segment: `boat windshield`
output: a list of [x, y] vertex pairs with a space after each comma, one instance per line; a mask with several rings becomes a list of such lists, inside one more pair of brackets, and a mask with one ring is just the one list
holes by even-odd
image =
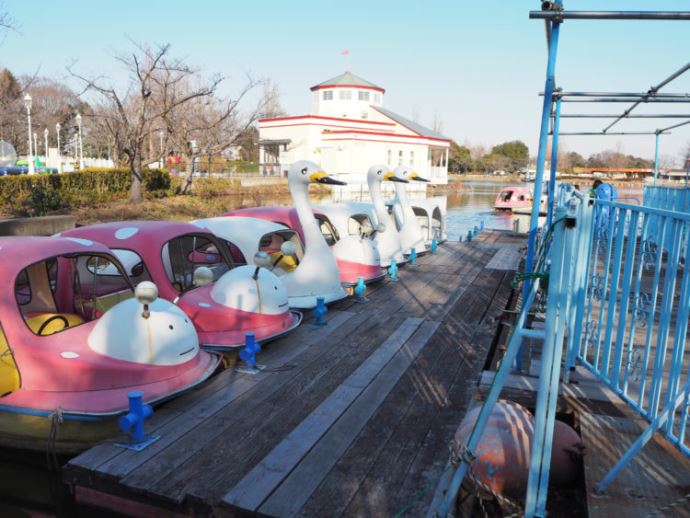
[[[292, 271], [298, 266], [304, 255], [304, 249], [303, 244], [297, 232], [290, 229], [286, 229], [267, 233], [260, 238], [259, 245], [259, 251], [265, 252], [269, 255], [273, 268], [288, 272]], [[284, 254], [281, 248], [285, 242], [290, 242], [294, 244], [295, 249], [295, 253], [290, 255]]]
[[115, 304], [133, 296], [132, 286], [113, 257], [103, 254], [68, 254], [49, 258], [31, 265], [22, 270], [15, 280], [15, 299], [25, 323], [34, 334], [41, 336], [50, 335], [98, 318]]
[[209, 268], [213, 274], [213, 283], [234, 266], [225, 244], [208, 235], [188, 234], [171, 239], [162, 248], [162, 262], [168, 278], [175, 290], [181, 293], [197, 287], [194, 281], [194, 271], [201, 266]]

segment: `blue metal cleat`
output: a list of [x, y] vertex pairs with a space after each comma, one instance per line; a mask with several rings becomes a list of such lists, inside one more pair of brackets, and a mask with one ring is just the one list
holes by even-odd
[[160, 435], [146, 434], [144, 428], [144, 421], [153, 415], [153, 410], [151, 406], [143, 404], [143, 392], [139, 391], [133, 391], [128, 393], [129, 403], [129, 413], [118, 418], [118, 426], [124, 432], [130, 434], [130, 441], [126, 443], [116, 443], [115, 446], [137, 451], [141, 451], [150, 444], [160, 439]]
[[482, 232], [485, 228], [484, 220], [481, 220], [480, 223], [480, 229]]
[[245, 335], [245, 344], [240, 351], [239, 354], [240, 359], [244, 361], [244, 366], [237, 367], [235, 370], [242, 373], [249, 374], [255, 374], [266, 367], [256, 363], [256, 354], [261, 351], [261, 345], [256, 340], [255, 333], [251, 332], [247, 332]]
[[313, 325], [318, 326], [323, 326], [327, 325], [327, 322], [325, 316], [328, 310], [325, 304], [325, 297], [317, 297], [317, 304], [313, 312], [315, 319]]
[[470, 242], [472, 241], [472, 237], [473, 233], [472, 230], [468, 230], [466, 242]]
[[391, 281], [397, 282], [399, 279], [397, 274], [398, 270], [397, 261], [393, 259], [389, 268], [388, 269], [388, 273]]
[[473, 231], [473, 236], [477, 237], [476, 236], [478, 235], [479, 227], [476, 225], [475, 224]]
[[366, 303], [366, 299], [364, 297], [367, 288], [365, 283], [363, 277], [359, 277], [357, 283], [354, 288], [354, 293], [357, 297], [358, 301], [361, 303]]
[[416, 248], [412, 247], [414, 248], [411, 248], [411, 252], [409, 258], [409, 265], [414, 266], [416, 262], [417, 258], [417, 255]]
[[437, 252], [438, 243], [436, 238], [433, 238], [431, 244], [431, 252], [432, 254], [436, 254]]

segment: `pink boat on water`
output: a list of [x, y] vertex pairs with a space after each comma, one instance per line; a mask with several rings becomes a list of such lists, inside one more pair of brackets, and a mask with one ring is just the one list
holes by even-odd
[[149, 293], [138, 291], [139, 300], [135, 299], [132, 285], [121, 263], [106, 246], [84, 239], [33, 237], [2, 237], [0, 243], [0, 357], [0, 442], [6, 446], [43, 450], [50, 433], [55, 451], [76, 451], [117, 432], [114, 416], [127, 412], [129, 391], [142, 391], [145, 403], [156, 403], [194, 387], [210, 376], [219, 364], [220, 356], [200, 350], [198, 338], [191, 320], [176, 305], [155, 297], [155, 286], [148, 285]]
[[274, 339], [296, 328], [302, 320], [301, 312], [289, 310], [288, 298], [284, 286], [275, 274], [266, 269], [248, 265], [238, 248], [207, 231], [189, 223], [156, 221], [131, 221], [93, 225], [65, 232], [61, 235], [93, 240], [108, 246], [125, 266], [128, 275], [136, 282], [151, 280], [157, 285], [162, 298], [174, 303], [190, 317], [196, 328], [202, 346], [220, 351], [244, 346], [246, 333], [253, 332], [258, 342]]
[[494, 205], [494, 210], [509, 210], [526, 208], [532, 206], [532, 192], [528, 187], [516, 186], [512, 186], [508, 187], [504, 187], [499, 193], [496, 198]]
[[[383, 279], [386, 273], [380, 264], [380, 257], [377, 249], [370, 239], [365, 239], [363, 243], [357, 244], [348, 240], [361, 241], [359, 237], [355, 239], [351, 236], [341, 236], [335, 226], [330, 220], [325, 210], [314, 208], [312, 210], [322, 235], [335, 257], [337, 262], [341, 284], [345, 286], [352, 286], [356, 284], [361, 276], [366, 284]], [[288, 206], [269, 206], [234, 210], [224, 215], [229, 216], [238, 216], [259, 218], [283, 225], [298, 232], [304, 242], [304, 232], [296, 209]]]

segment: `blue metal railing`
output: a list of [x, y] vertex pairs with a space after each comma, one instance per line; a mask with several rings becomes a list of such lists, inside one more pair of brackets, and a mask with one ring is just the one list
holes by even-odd
[[[618, 394], [637, 412], [651, 423], [685, 454], [690, 455], [686, 434], [688, 415], [688, 387], [690, 356], [685, 352], [690, 302], [690, 250], [686, 244], [690, 229], [690, 213], [597, 200], [594, 205], [590, 247], [587, 255], [586, 297], [584, 306], [578, 309], [584, 312], [584, 325], [574, 326], [573, 347], [577, 347], [579, 360], [601, 380]], [[600, 484], [599, 489], [603, 491], [624, 465], [640, 448], [626, 454], [619, 469], [614, 468]], [[654, 194], [659, 202], [669, 200], [669, 193], [659, 191]]]
[[[660, 431], [686, 455], [690, 455], [686, 433], [690, 408], [690, 356], [685, 349], [690, 307], [690, 250], [684, 243], [690, 233], [690, 214], [601, 200], [592, 200], [566, 184], [558, 186], [558, 201], [553, 224], [543, 235], [537, 254], [536, 271], [549, 276], [537, 276], [523, 305], [505, 354], [469, 438], [455, 459], [456, 467], [440, 483], [429, 515], [444, 515], [451, 510], [458, 489], [472, 460], [486, 424], [525, 337], [544, 340], [541, 363], [525, 510], [525, 516], [544, 516], [545, 511], [556, 404], [561, 377], [566, 381], [578, 360], [650, 422], [649, 426], [599, 484], [598, 490], [602, 492], [656, 431]], [[527, 316], [539, 292], [547, 286], [545, 330], [527, 329]], [[657, 225], [659, 230], [652, 232], [652, 225]]]

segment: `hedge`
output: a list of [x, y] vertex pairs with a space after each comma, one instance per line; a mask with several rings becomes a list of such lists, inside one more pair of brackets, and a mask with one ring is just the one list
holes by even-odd
[[[88, 168], [73, 173], [8, 176], [0, 177], [0, 210], [18, 215], [42, 215], [49, 212], [76, 206], [93, 205], [128, 197], [130, 185], [130, 170], [126, 168]], [[147, 197], [162, 197], [170, 194], [171, 182], [169, 173], [165, 170], [145, 169], [143, 173], [144, 192]]]

